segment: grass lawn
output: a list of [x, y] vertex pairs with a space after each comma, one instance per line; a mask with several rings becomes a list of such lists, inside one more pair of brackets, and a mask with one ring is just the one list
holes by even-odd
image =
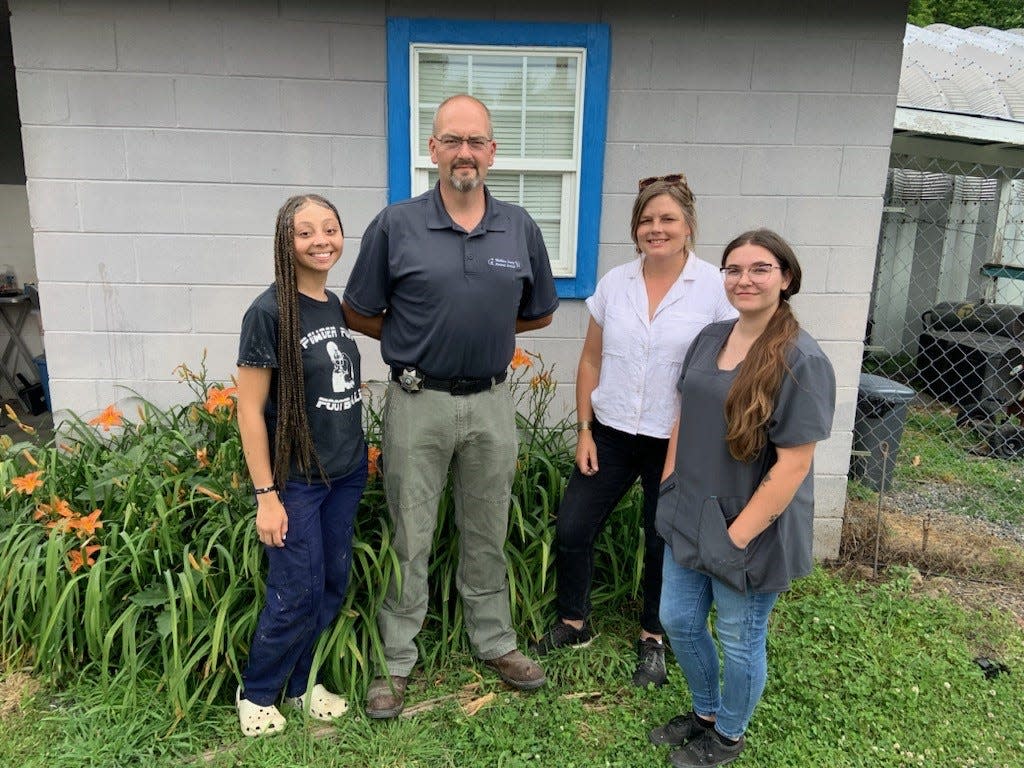
[[[222, 701], [177, 723], [154, 690], [99, 690], [72, 680], [64, 691], [40, 689], [0, 719], [0, 766], [43, 768], [144, 765], [148, 767], [193, 765], [333, 768], [337, 766], [640, 766], [665, 764], [666, 750], [648, 745], [646, 731], [690, 706], [677, 666], [670, 664], [670, 684], [661, 690], [636, 691], [626, 684], [632, 668], [633, 626], [620, 615], [594, 617], [600, 636], [589, 649], [561, 652], [548, 659], [549, 686], [534, 695], [512, 692], [465, 657], [425, 678], [420, 672], [411, 689], [410, 704], [456, 694], [413, 716], [386, 723], [368, 722], [358, 706], [336, 725], [306, 724], [292, 712], [287, 733], [268, 740], [245, 740], [239, 735], [232, 705]], [[909, 575], [896, 571], [885, 584], [846, 583], [820, 568], [778, 603], [769, 640], [770, 684], [748, 732], [748, 748], [736, 766], [761, 766], [1020, 766], [1024, 747], [1024, 634], [1011, 616], [965, 612], [946, 600], [911, 595]], [[983, 654], [1009, 665], [1013, 674], [986, 679], [972, 659]]]

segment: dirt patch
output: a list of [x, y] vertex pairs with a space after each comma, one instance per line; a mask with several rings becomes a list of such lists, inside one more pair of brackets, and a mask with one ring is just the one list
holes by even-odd
[[21, 710], [22, 702], [36, 693], [40, 687], [38, 681], [25, 672], [19, 671], [9, 671], [0, 680], [0, 719], [5, 719]]
[[878, 511], [876, 503], [848, 500], [846, 508], [839, 565], [868, 579], [873, 578], [876, 550], [879, 570], [891, 565], [912, 566], [920, 575], [915, 584], [916, 591], [926, 594], [945, 594], [966, 607], [983, 610], [995, 608], [1012, 612], [1024, 629], [1024, 548], [1015, 532], [985, 521], [933, 510], [911, 514], [887, 506], [882, 509], [880, 539], [878, 532]]

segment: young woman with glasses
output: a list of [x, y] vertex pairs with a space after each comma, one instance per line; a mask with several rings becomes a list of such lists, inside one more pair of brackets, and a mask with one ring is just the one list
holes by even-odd
[[[833, 367], [817, 343], [797, 323], [788, 300], [800, 289], [801, 271], [793, 250], [776, 233], [762, 229], [741, 234], [725, 248], [721, 269], [726, 295], [739, 314], [738, 320], [711, 324], [691, 344], [678, 382], [682, 406], [668, 445], [656, 527], [666, 543], [660, 616], [691, 693], [693, 710], [650, 732], [652, 743], [676, 746], [668, 758], [676, 768], [723, 765], [735, 759], [744, 747], [744, 732], [763, 691], [767, 674], [766, 637], [769, 613], [793, 579], [806, 575], [812, 568], [813, 456], [816, 443], [830, 435], [836, 399]], [[719, 678], [719, 653], [707, 623], [712, 604], [716, 607], [715, 629], [725, 663]]]
[[644, 493], [643, 605], [640, 617], [637, 667], [632, 679], [635, 686], [662, 685], [666, 679], [661, 623], [658, 618], [664, 545], [653, 528], [658, 486], [678, 400], [675, 387], [689, 343], [706, 324], [735, 316], [715, 268], [692, 253], [696, 224], [695, 199], [683, 174], [643, 179], [632, 211], [631, 234], [639, 258], [606, 273], [587, 302], [591, 317], [577, 371], [576, 400], [579, 421], [575, 468], [557, 514], [557, 619], [533, 649], [542, 655], [558, 647], [589, 645], [595, 633], [589, 621], [594, 543], [610, 514], [638, 478]]

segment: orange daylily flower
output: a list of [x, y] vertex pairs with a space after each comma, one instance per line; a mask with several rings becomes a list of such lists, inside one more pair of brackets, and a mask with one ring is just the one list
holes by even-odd
[[71, 573], [75, 573], [84, 566], [91, 566], [95, 564], [95, 558], [92, 556], [100, 549], [100, 545], [86, 545], [84, 548], [69, 551], [69, 562], [68, 566]]
[[12, 486], [16, 491], [26, 495], [30, 495], [42, 484], [41, 477], [44, 470], [40, 470], [16, 477], [11, 480]]
[[69, 528], [77, 529], [79, 533], [79, 537], [95, 535], [96, 530], [103, 527], [103, 523], [99, 519], [101, 513], [101, 509], [95, 509], [89, 516], [81, 516], [69, 522]]
[[225, 501], [225, 497], [218, 493], [201, 485], [195, 486], [195, 491], [217, 501], [221, 502]]
[[367, 451], [368, 455], [368, 459], [369, 477], [373, 477], [377, 475], [379, 471], [379, 459], [381, 455], [381, 449], [374, 445], [368, 445]]
[[516, 347], [513, 357], [510, 363], [511, 368], [514, 370], [523, 367], [532, 367], [532, 361], [530, 357], [522, 348]]
[[100, 414], [89, 421], [88, 423], [93, 426], [99, 426], [107, 433], [111, 427], [118, 427], [123, 426], [123, 413], [117, 408], [115, 404], [111, 404]]
[[211, 387], [207, 393], [207, 398], [204, 404], [205, 410], [211, 414], [218, 408], [225, 407], [232, 411], [234, 407], [234, 401], [232, 398], [237, 397], [238, 387], [228, 387], [224, 388], [216, 387]]
[[35, 458], [28, 449], [24, 449], [21, 454], [30, 465], [34, 467], [38, 467], [39, 465]]
[[196, 458], [199, 463], [200, 467], [205, 468], [209, 466], [208, 453], [208, 449], [206, 447], [196, 450]]

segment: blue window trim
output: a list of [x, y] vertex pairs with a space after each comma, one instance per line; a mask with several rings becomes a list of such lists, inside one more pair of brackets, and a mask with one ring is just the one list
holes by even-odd
[[576, 277], [555, 279], [559, 296], [563, 298], [586, 298], [592, 294], [596, 286], [603, 173], [609, 87], [610, 53], [610, 28], [603, 24], [579, 24], [465, 21], [393, 17], [387, 19], [387, 78], [389, 203], [407, 199], [411, 194], [409, 146], [411, 125], [409, 45], [415, 43], [470, 45], [503, 45], [581, 47], [587, 50], [585, 74], [582, 153], [580, 169]]

